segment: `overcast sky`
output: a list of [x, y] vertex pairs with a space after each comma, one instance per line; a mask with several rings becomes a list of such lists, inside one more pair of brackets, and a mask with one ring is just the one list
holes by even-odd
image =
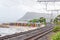
[[[25, 13], [27, 12], [37, 12], [40, 13], [41, 11], [42, 13], [51, 13], [51, 11], [49, 11], [48, 12], [45, 10], [46, 9], [45, 3], [39, 3], [39, 2], [37, 2], [37, 0], [0, 0], [0, 23], [3, 23], [3, 22], [14, 22], [21, 18], [22, 16], [24, 16]], [[48, 4], [48, 7], [47, 8], [49, 10], [50, 7], [50, 10], [52, 9], [52, 10], [55, 10], [55, 8], [57, 9], [60, 9], [60, 8], [57, 8], [60, 7], [59, 5], [60, 5], [60, 4], [57, 3], [58, 5], [57, 6], [55, 6], [55, 8], [54, 7], [52, 4], [55, 4], [53, 3], [51, 4], [52, 3]], [[51, 7], [53, 7], [53, 9]], [[57, 6], [59, 6], [57, 7]], [[51, 5], [51, 6], [50, 5]]]

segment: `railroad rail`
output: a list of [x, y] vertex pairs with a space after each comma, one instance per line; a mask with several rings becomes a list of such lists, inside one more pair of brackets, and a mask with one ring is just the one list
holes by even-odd
[[31, 30], [26, 32], [18, 33], [10, 35], [5, 36], [0, 38], [0, 40], [36, 40], [40, 38], [53, 30], [54, 25], [50, 24], [47, 24], [46, 27], [39, 28], [34, 30]]
[[41, 32], [31, 37], [26, 38], [25, 40], [37, 40], [42, 37], [49, 33], [53, 30], [53, 27], [50, 27]]

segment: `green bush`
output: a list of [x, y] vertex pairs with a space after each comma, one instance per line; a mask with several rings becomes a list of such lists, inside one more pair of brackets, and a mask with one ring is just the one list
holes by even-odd
[[60, 40], [60, 32], [58, 32], [52, 36], [51, 40]]
[[60, 25], [60, 21], [56, 23], [58, 24], [56, 25]]
[[31, 26], [31, 24], [27, 24], [27, 26]]
[[60, 26], [55, 26], [53, 30], [53, 32], [57, 32], [60, 31]]

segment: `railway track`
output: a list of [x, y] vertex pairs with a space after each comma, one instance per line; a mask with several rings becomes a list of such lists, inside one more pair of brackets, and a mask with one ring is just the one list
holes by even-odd
[[43, 37], [45, 35], [49, 33], [53, 30], [54, 25], [50, 24], [47, 24], [46, 27], [40, 28], [33, 30], [27, 32], [14, 34], [10, 35], [0, 38], [0, 39], [5, 40], [38, 40], [38, 39]]
[[53, 30], [53, 26], [49, 27], [47, 27], [47, 28], [42, 31], [44, 32], [41, 32], [31, 37], [24, 39], [27, 40], [37, 40], [41, 38], [52, 31]]

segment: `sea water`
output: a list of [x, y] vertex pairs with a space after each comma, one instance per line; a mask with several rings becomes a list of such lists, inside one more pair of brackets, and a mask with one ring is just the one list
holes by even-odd
[[1, 34], [0, 38], [2, 36], [9, 35], [17, 33], [23, 32], [36, 29], [38, 27], [12, 27], [10, 28], [0, 28], [0, 36]]

